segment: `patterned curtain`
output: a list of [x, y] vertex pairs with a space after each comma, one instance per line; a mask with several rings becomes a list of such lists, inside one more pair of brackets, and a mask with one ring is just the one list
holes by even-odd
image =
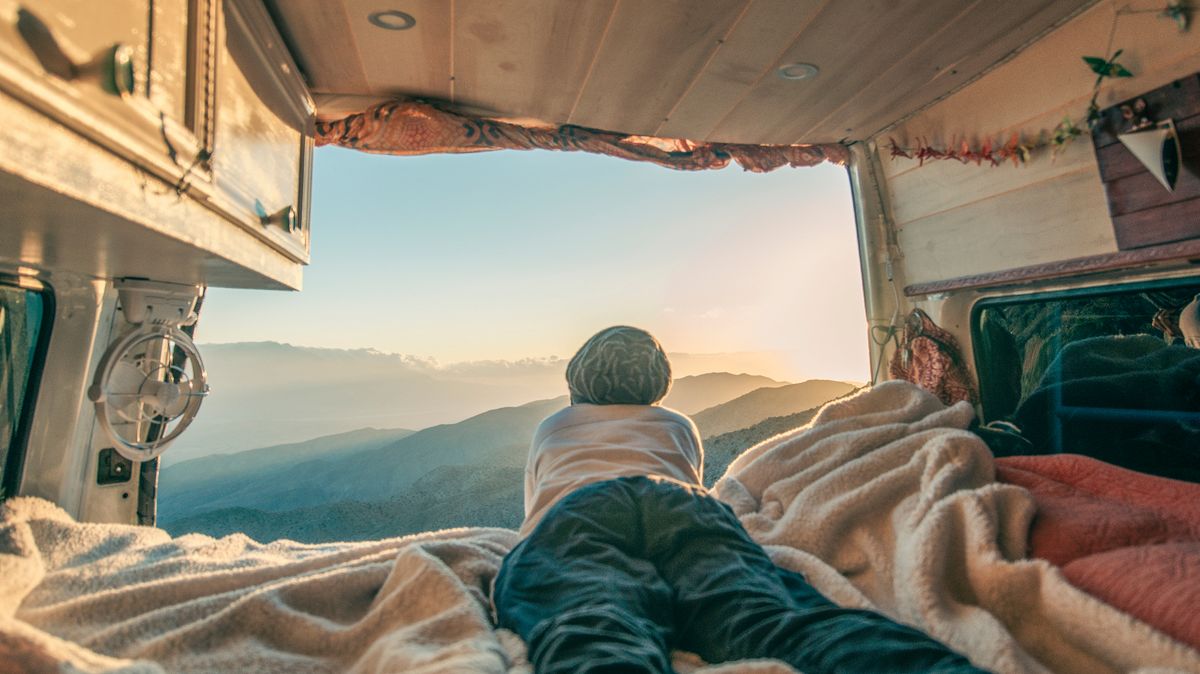
[[536, 149], [591, 152], [683, 170], [721, 169], [733, 161], [747, 171], [763, 173], [784, 166], [812, 166], [827, 161], [844, 165], [848, 158], [847, 148], [839, 144], [811, 145], [755, 145], [700, 142], [623, 134], [568, 125], [556, 127], [533, 127], [454, 113], [426, 102], [398, 100], [374, 105], [364, 111], [341, 119], [316, 122], [316, 145], [337, 145], [373, 153], [403, 155], [416, 155], [436, 153], [461, 153], [507, 149]]

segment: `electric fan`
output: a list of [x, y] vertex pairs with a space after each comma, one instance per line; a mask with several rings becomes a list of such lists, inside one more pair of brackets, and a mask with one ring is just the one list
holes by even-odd
[[148, 461], [160, 455], [191, 423], [208, 391], [205, 371], [201, 357], [193, 341], [179, 328], [162, 323], [138, 327], [112, 345], [101, 361], [88, 395], [95, 405], [98, 424], [112, 439], [118, 452], [132, 461]]

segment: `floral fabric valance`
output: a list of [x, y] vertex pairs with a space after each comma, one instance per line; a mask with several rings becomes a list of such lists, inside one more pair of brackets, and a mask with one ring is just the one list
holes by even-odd
[[636, 161], [650, 162], [669, 168], [683, 170], [720, 169], [734, 161], [747, 171], [767, 172], [783, 166], [812, 166], [827, 161], [844, 165], [848, 158], [847, 148], [838, 144], [816, 145], [755, 145], [699, 142], [622, 134], [568, 125], [556, 127], [537, 127], [457, 114], [425, 102], [398, 100], [374, 105], [362, 112], [332, 121], [318, 121], [316, 128], [316, 145], [336, 145], [379, 154], [414, 155], [437, 153], [463, 153], [504, 149], [537, 149], [592, 152]]

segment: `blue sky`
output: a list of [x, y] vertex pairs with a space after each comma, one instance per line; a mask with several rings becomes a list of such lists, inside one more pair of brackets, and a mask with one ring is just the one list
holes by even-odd
[[309, 346], [365, 348], [437, 358], [441, 362], [569, 355], [587, 336], [612, 323], [628, 323], [651, 329], [672, 352], [711, 353], [772, 351], [786, 354], [777, 371], [761, 373], [793, 380], [805, 377], [867, 379], [865, 326], [848, 179], [843, 168], [831, 166], [750, 174], [734, 166], [722, 171], [684, 172], [583, 153], [515, 152], [392, 158], [327, 147], [317, 151], [314, 174], [312, 262], [300, 293], [212, 289], [196, 336], [203, 342], [271, 340]]

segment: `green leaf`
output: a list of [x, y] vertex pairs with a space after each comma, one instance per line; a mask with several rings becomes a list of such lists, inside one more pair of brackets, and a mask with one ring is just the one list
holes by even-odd
[[1112, 64], [1112, 68], [1114, 69], [1115, 73], [1109, 73], [1109, 76], [1122, 77], [1133, 77], [1133, 73], [1128, 70], [1120, 64]]
[[1107, 60], [1100, 57], [1088, 56], [1084, 56], [1083, 59], [1092, 71], [1100, 75], [1106, 75], [1108, 70], [1109, 64]]

